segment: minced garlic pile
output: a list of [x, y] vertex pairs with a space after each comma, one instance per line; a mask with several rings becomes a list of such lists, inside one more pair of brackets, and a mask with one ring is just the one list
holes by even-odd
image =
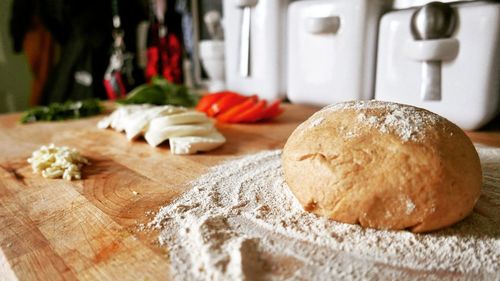
[[62, 178], [66, 180], [81, 179], [81, 174], [80, 169], [84, 164], [88, 166], [89, 161], [85, 158], [81, 156], [79, 152], [75, 149], [64, 146], [60, 147], [50, 144], [50, 145], [41, 147], [37, 150], [33, 152], [31, 158], [29, 158], [27, 162], [31, 164], [33, 172], [41, 175], [46, 178]]

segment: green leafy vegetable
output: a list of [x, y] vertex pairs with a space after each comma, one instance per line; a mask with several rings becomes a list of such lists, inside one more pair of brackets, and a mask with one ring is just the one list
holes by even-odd
[[53, 103], [48, 106], [41, 106], [32, 108], [25, 112], [21, 118], [21, 123], [29, 123], [39, 121], [54, 121], [70, 119], [76, 119], [89, 116], [96, 115], [102, 112], [103, 108], [98, 99], [86, 99], [88, 100], [76, 101], [68, 101], [64, 103]]
[[179, 106], [192, 107], [196, 105], [199, 99], [199, 95], [189, 90], [186, 86], [174, 84], [160, 77], [154, 77], [150, 84], [141, 85], [132, 90], [125, 99], [119, 100], [116, 103], [127, 104], [145, 104], [145, 103], [157, 105], [174, 105]]

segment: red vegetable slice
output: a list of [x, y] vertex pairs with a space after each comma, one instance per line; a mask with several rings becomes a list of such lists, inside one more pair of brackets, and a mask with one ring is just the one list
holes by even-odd
[[284, 109], [280, 108], [281, 102], [281, 100], [277, 100], [271, 104], [266, 108], [265, 107], [263, 115], [261, 119], [262, 120], [266, 120], [274, 118], [281, 114], [284, 111], [282, 110]]
[[253, 96], [249, 97], [243, 102], [239, 104], [234, 106], [222, 113], [222, 114], [218, 115], [217, 120], [224, 123], [231, 122], [230, 120], [234, 118], [237, 115], [245, 111], [255, 105], [257, 101], [257, 96]]
[[261, 100], [250, 108], [231, 119], [230, 122], [236, 122], [234, 123], [243, 122], [254, 122], [261, 119], [263, 115], [267, 102], [265, 100]]
[[233, 93], [228, 93], [214, 103], [208, 108], [206, 112], [208, 116], [212, 117], [217, 116], [217, 115], [226, 111], [232, 107], [245, 101], [247, 97], [239, 94]]
[[213, 104], [224, 96], [228, 94], [226, 91], [222, 91], [224, 92], [219, 92], [211, 94], [206, 95], [201, 98], [196, 107], [196, 110], [203, 112], [206, 112], [210, 107]]

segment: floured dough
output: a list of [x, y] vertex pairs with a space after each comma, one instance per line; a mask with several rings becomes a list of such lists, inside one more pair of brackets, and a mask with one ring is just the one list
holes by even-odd
[[400, 104], [376, 101], [356, 101], [329, 106], [316, 113], [294, 131], [285, 145], [282, 158], [286, 182], [298, 200], [308, 211], [343, 222], [381, 229], [409, 229], [415, 232], [430, 231], [450, 225], [462, 219], [471, 212], [480, 195], [482, 180], [481, 167], [477, 153], [471, 142], [461, 129], [444, 118], [423, 109]]

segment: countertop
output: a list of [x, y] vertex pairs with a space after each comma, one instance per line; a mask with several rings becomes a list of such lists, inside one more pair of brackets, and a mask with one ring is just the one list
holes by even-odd
[[[110, 130], [98, 130], [95, 125], [102, 116], [84, 119], [49, 123], [45, 122], [23, 125], [18, 123], [19, 114], [0, 115], [0, 248], [0, 275], [2, 280], [98, 280], [165, 280], [170, 270], [166, 250], [158, 245], [155, 231], [141, 229], [141, 225], [149, 222], [158, 208], [170, 202], [187, 189], [187, 183], [202, 174], [210, 167], [228, 159], [259, 151], [281, 148], [295, 127], [316, 111], [317, 107], [287, 104], [283, 115], [270, 123], [239, 125], [220, 125], [219, 130], [227, 137], [227, 143], [219, 149], [208, 153], [185, 156], [171, 155], [167, 144], [155, 148], [151, 147], [142, 139], [130, 142], [120, 133]], [[46, 179], [34, 174], [26, 160], [33, 150], [50, 143], [77, 148], [92, 164], [83, 168], [83, 179], [74, 181]], [[500, 147], [500, 130], [494, 122], [483, 130], [467, 133], [474, 142]]]

